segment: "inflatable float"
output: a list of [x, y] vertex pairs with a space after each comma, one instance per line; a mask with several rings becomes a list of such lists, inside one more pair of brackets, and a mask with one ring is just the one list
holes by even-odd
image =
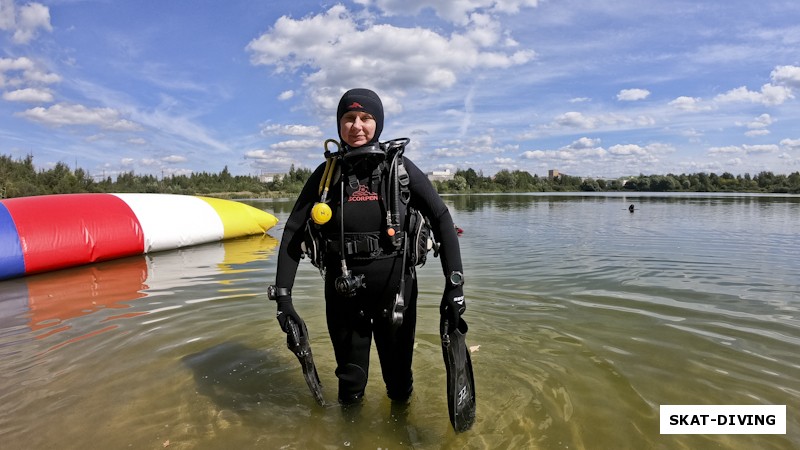
[[277, 223], [277, 218], [269, 213], [240, 202], [205, 197], [164, 194], [107, 194], [81, 193], [25, 197], [0, 200], [0, 280], [134, 255], [173, 249], [238, 237], [264, 233]]

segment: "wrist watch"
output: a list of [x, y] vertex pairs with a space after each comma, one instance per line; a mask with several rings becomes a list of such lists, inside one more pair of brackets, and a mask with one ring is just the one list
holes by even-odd
[[448, 279], [450, 285], [455, 287], [458, 286], [462, 286], [464, 283], [464, 277], [462, 272], [460, 271], [452, 271]]
[[277, 300], [279, 297], [291, 295], [291, 289], [287, 288], [279, 288], [274, 285], [270, 285], [267, 289], [267, 295], [270, 300]]

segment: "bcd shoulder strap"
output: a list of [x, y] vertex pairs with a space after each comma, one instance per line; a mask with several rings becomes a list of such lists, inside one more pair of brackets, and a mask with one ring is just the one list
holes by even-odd
[[410, 197], [410, 192], [409, 185], [410, 181], [409, 176], [404, 164], [404, 158], [401, 152], [398, 156], [396, 164], [397, 164], [396, 172], [400, 189], [400, 199], [404, 204], [408, 204]]

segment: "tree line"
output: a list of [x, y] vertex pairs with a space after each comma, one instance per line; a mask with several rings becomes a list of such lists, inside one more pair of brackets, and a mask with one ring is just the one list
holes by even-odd
[[470, 168], [465, 170], [458, 170], [451, 181], [433, 181], [438, 191], [444, 193], [473, 192], [477, 193], [484, 192], [608, 192], [627, 191], [650, 192], [735, 192], [800, 194], [800, 171], [786, 175], [765, 171], [752, 176], [748, 173], [737, 175], [726, 172], [721, 175], [703, 172], [690, 174], [642, 175], [612, 179], [597, 179], [572, 176], [562, 174], [552, 178], [532, 175], [526, 171], [516, 171], [502, 170], [490, 178]]
[[33, 165], [33, 157], [29, 155], [23, 159], [15, 160], [7, 156], [0, 156], [0, 198], [8, 198], [52, 194], [77, 193], [164, 193], [190, 195], [206, 195], [224, 197], [243, 195], [258, 197], [263, 197], [289, 193], [298, 193], [311, 174], [311, 170], [292, 167], [288, 173], [272, 182], [264, 183], [257, 176], [243, 175], [233, 176], [226, 166], [218, 173], [199, 172], [188, 175], [172, 175], [159, 178], [152, 175], [138, 175], [131, 171], [120, 174], [114, 178], [107, 176], [98, 180], [80, 167], [73, 170], [66, 164], [59, 162], [54, 167], [44, 170], [36, 170]]
[[[138, 175], [131, 171], [120, 174], [113, 179], [109, 176], [97, 180], [82, 168], [72, 168], [61, 162], [46, 170], [36, 170], [33, 165], [33, 157], [29, 155], [24, 158], [15, 160], [8, 156], [0, 156], [0, 198], [8, 198], [50, 194], [79, 193], [163, 193], [228, 197], [272, 197], [298, 194], [312, 173], [310, 169], [291, 167], [288, 173], [270, 182], [261, 182], [258, 176], [246, 175], [232, 176], [226, 166], [218, 173], [199, 172], [188, 175], [172, 175], [160, 178], [150, 175]], [[440, 193], [541, 192], [597, 192], [620, 191], [673, 192], [740, 192], [800, 194], [800, 172], [784, 175], [764, 171], [752, 176], [748, 174], [734, 175], [726, 172], [721, 175], [710, 173], [651, 175], [640, 175], [609, 180], [576, 177], [562, 174], [555, 178], [542, 177], [518, 170], [502, 170], [493, 176], [486, 176], [471, 168], [457, 171], [452, 180], [432, 182]]]

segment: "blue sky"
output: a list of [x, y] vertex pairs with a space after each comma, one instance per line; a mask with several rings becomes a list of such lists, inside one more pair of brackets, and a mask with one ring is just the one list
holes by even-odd
[[800, 6], [796, 0], [739, 1], [629, 0], [600, 1], [554, 0], [361, 0], [321, 4], [317, 1], [180, 0], [164, 1], [61, 0], [30, 2], [0, 0], [0, 154], [21, 158], [32, 153], [36, 167], [45, 169], [60, 161], [102, 177], [130, 171], [162, 175], [220, 171], [226, 166], [236, 175], [286, 171], [291, 166], [314, 168], [322, 159], [322, 141], [336, 136], [335, 105], [346, 88], [367, 87], [376, 90], [385, 102], [386, 122], [382, 138], [411, 137], [407, 153], [424, 171], [473, 168], [489, 176], [504, 168], [545, 175], [550, 168], [575, 176], [612, 177], [641, 174], [794, 172], [800, 170]]

